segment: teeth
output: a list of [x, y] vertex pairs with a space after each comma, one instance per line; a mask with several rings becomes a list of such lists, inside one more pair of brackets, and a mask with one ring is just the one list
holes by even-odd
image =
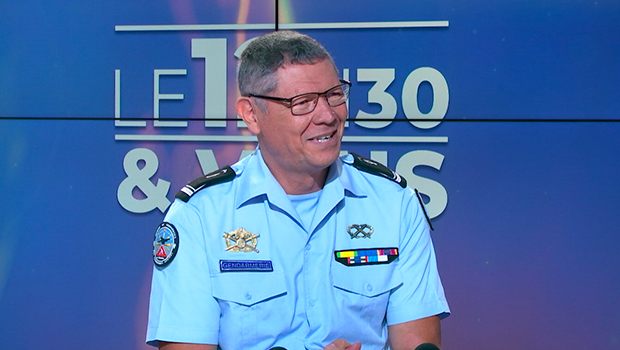
[[331, 136], [323, 136], [325, 137], [321, 137], [316, 140], [319, 142], [325, 142], [329, 140], [330, 138], [331, 140]]

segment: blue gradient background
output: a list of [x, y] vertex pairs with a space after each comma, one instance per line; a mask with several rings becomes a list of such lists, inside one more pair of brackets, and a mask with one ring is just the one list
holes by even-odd
[[[371, 130], [351, 124], [344, 135], [449, 136], [448, 144], [344, 144], [343, 148], [368, 156], [371, 150], [389, 150], [388, 165], [393, 168], [401, 155], [413, 149], [431, 150], [446, 156], [441, 169], [417, 168], [415, 173], [441, 183], [448, 191], [448, 207], [434, 220], [434, 238], [442, 277], [453, 314], [442, 323], [445, 349], [620, 349], [620, 200], [618, 140], [620, 133], [620, 3], [613, 1], [392, 1], [388, 3], [316, 0], [283, 2], [288, 6], [281, 17], [297, 23], [449, 20], [449, 28], [423, 29], [305, 30], [325, 45], [341, 68], [350, 68], [353, 82], [356, 68], [396, 68], [396, 79], [387, 91], [399, 97], [405, 77], [417, 67], [430, 66], [444, 74], [450, 90], [450, 106], [444, 123], [424, 131], [407, 123], [400, 102], [396, 121], [386, 128]], [[0, 349], [143, 349], [151, 268], [152, 235], [163, 214], [158, 210], [136, 215], [122, 208], [115, 197], [118, 186], [125, 178], [122, 159], [133, 148], [146, 147], [158, 154], [159, 170], [151, 180], [164, 179], [171, 182], [169, 200], [179, 187], [202, 173], [194, 149], [213, 149], [220, 165], [237, 161], [241, 150], [253, 144], [182, 143], [115, 141], [115, 133], [240, 134], [239, 128], [205, 129], [198, 120], [181, 130], [114, 127], [114, 69], [122, 70], [122, 117], [152, 118], [152, 69], [188, 69], [188, 76], [166, 79], [164, 92], [185, 93], [184, 102], [162, 102], [162, 117], [202, 118], [204, 61], [190, 58], [191, 38], [228, 38], [228, 115], [234, 117], [234, 51], [237, 41], [235, 32], [114, 32], [117, 24], [230, 24], [238, 21], [240, 4], [233, 1], [110, 1], [103, 3], [27, 0], [0, 4], [0, 194]], [[249, 1], [248, 23], [273, 23], [273, 1]], [[370, 83], [354, 83], [350, 105], [352, 117], [359, 109], [376, 113], [376, 107], [365, 102]], [[420, 108], [430, 108], [430, 91], [420, 88]], [[247, 38], [263, 33], [248, 30]]]

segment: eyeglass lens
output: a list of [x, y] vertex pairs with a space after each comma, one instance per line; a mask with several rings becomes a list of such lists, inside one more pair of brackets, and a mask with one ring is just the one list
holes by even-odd
[[295, 97], [291, 102], [291, 112], [295, 115], [301, 115], [309, 113], [313, 111], [318, 103], [319, 96], [324, 96], [331, 107], [335, 107], [345, 102], [348, 96], [348, 91], [349, 87], [348, 84], [341, 84], [323, 93], [309, 93]]

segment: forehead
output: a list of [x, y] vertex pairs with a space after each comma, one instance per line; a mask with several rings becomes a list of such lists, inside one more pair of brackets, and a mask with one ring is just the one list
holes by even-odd
[[284, 96], [291, 96], [309, 92], [322, 92], [338, 84], [339, 78], [336, 70], [332, 63], [328, 60], [323, 60], [313, 64], [291, 64], [283, 66], [276, 71], [276, 75], [278, 79], [277, 88], [275, 92]]

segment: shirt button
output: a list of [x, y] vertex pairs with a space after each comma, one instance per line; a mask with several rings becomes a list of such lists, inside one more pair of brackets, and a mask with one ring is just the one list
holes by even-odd
[[315, 305], [315, 301], [314, 300], [310, 300], [309, 302], [309, 306], [312, 307]]
[[309, 243], [305, 248], [306, 251], [309, 251], [311, 249], [311, 245]]
[[368, 292], [371, 292], [373, 290], [373, 286], [370, 284], [368, 284], [366, 288]]
[[247, 293], [246, 292], [245, 299], [249, 301], [249, 300], [253, 299], [252, 298], [251, 294]]

